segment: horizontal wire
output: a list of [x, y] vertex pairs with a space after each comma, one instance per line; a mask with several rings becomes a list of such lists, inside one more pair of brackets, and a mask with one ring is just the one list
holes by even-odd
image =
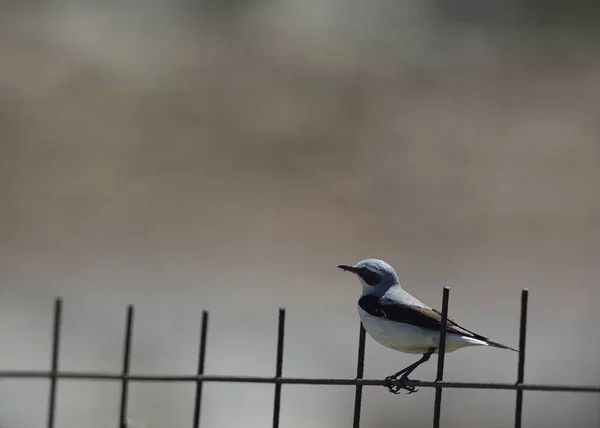
[[[216, 375], [139, 375], [133, 374], [127, 375], [110, 373], [72, 372], [65, 371], [54, 374], [49, 371], [0, 371], [0, 379], [51, 379], [54, 375], [57, 379], [72, 380], [121, 380], [125, 379], [135, 382], [221, 382], [244, 383], [280, 384], [321, 385], [382, 386], [385, 381], [373, 379], [314, 378], [274, 377]], [[600, 393], [600, 386], [561, 385], [539, 384], [484, 383], [478, 382], [450, 382], [446, 381], [438, 382], [413, 380], [408, 383], [418, 387], [436, 387], [458, 389], [482, 389], [572, 392]]]

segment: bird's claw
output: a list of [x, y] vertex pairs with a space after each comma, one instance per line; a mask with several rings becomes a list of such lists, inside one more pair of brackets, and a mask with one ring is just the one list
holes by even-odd
[[407, 395], [411, 395], [410, 394], [420, 391], [414, 386], [412, 386], [406, 385], [405, 388], [408, 392], [407, 391]]
[[383, 383], [383, 386], [387, 388], [391, 393], [395, 394], [399, 394], [399, 393], [401, 389], [397, 381], [397, 378], [393, 376], [389, 376], [387, 377], [386, 377]]
[[383, 385], [385, 387], [393, 394], [399, 394], [401, 390], [406, 390], [408, 395], [416, 392], [419, 390], [415, 386], [407, 384], [407, 381], [411, 381], [407, 377], [401, 376], [403, 377], [398, 378], [392, 375], [385, 378]]

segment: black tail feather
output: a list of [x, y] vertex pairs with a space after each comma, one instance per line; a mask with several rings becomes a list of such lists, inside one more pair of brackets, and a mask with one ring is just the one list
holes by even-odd
[[503, 349], [511, 350], [515, 352], [517, 352], [519, 351], [515, 349], [506, 345], [501, 344], [490, 340], [486, 340], [486, 341], [489, 346], [498, 348]]

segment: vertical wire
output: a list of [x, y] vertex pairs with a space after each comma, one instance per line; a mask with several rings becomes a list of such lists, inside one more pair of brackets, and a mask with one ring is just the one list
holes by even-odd
[[[198, 360], [197, 375], [200, 376], [204, 374], [205, 359], [206, 353], [207, 334], [208, 328], [208, 314], [207, 310], [202, 312], [201, 332], [200, 336]], [[196, 388], [194, 404], [193, 424], [193, 428], [198, 428], [200, 424], [200, 417], [203, 382], [199, 379], [196, 384]]]
[[[436, 381], [442, 381], [444, 368], [446, 344], [448, 311], [449, 297], [449, 288], [444, 286], [443, 293], [440, 338], [438, 353], [438, 360]], [[436, 387], [434, 410], [433, 428], [439, 428], [440, 424], [441, 413], [442, 387]]]
[[48, 428], [54, 428], [55, 424], [56, 394], [57, 388], [57, 375], [59, 359], [61, 327], [62, 321], [62, 298], [56, 298], [54, 306], [53, 317], [52, 346], [51, 368], [48, 410], [47, 425]]
[[120, 405], [120, 411], [119, 428], [127, 428], [127, 417], [128, 391], [129, 382], [128, 378], [130, 367], [131, 346], [132, 338], [132, 330], [134, 311], [133, 305], [128, 305], [127, 310], [124, 345], [123, 351], [122, 372], [121, 398]]
[[[360, 322], [359, 333], [358, 358], [357, 359], [357, 374], [356, 379], [363, 379], [364, 367], [365, 349], [366, 335], [364, 327]], [[359, 428], [360, 424], [363, 386], [361, 385], [356, 385], [355, 396], [354, 411], [353, 424], [353, 428]]]
[[[519, 337], [519, 350], [518, 369], [517, 384], [522, 384], [524, 380], [525, 352], [526, 344], [528, 301], [529, 289], [523, 289], [521, 296], [520, 330]], [[515, 422], [515, 428], [521, 428], [522, 422], [523, 400], [523, 390], [518, 389], [516, 393]]]
[[[276, 362], [276, 372], [275, 377], [279, 379], [282, 375], [283, 357], [285, 322], [285, 308], [279, 308], [278, 327], [277, 351]], [[273, 428], [278, 428], [279, 424], [281, 399], [281, 383], [277, 382], [275, 385], [274, 404], [273, 411]]]

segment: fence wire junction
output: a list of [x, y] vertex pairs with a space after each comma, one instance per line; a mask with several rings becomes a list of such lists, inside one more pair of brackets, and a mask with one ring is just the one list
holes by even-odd
[[[129, 382], [192, 382], [196, 384], [192, 427], [199, 428], [201, 424], [201, 410], [203, 385], [207, 382], [250, 383], [274, 384], [273, 417], [272, 424], [273, 428], [279, 428], [282, 385], [326, 385], [355, 386], [353, 428], [360, 428], [363, 386], [384, 386], [384, 380], [370, 379], [363, 378], [364, 368], [366, 333], [361, 323], [359, 330], [357, 373], [355, 378], [304, 378], [283, 376], [283, 366], [285, 327], [285, 309], [279, 308], [275, 373], [275, 377], [212, 375], [208, 375], [204, 373], [207, 342], [209, 315], [207, 311], [202, 312], [197, 368], [196, 375], [147, 375], [130, 373], [130, 363], [134, 313], [133, 304], [127, 307], [122, 363], [122, 371], [117, 373], [83, 372], [59, 371], [59, 361], [63, 303], [61, 298], [56, 298], [54, 305], [53, 318], [51, 362], [49, 371], [31, 370], [0, 370], [0, 379], [49, 379], [50, 384], [46, 427], [55, 428], [57, 385], [58, 380], [92, 380], [117, 381], [121, 382], [120, 408], [118, 424], [118, 428], [128, 428], [127, 415], [129, 388]], [[519, 343], [519, 353], [516, 383], [443, 382], [449, 295], [449, 287], [443, 289], [442, 310], [442, 322], [436, 381], [411, 380], [409, 384], [415, 387], [436, 388], [433, 417], [433, 428], [440, 428], [442, 390], [448, 388], [494, 390], [516, 390], [515, 417], [515, 428], [520, 428], [522, 423], [523, 401], [523, 391], [544, 391], [590, 393], [600, 393], [600, 386], [533, 384], [524, 383], [525, 350], [527, 329], [528, 289], [522, 290], [521, 301]]]

